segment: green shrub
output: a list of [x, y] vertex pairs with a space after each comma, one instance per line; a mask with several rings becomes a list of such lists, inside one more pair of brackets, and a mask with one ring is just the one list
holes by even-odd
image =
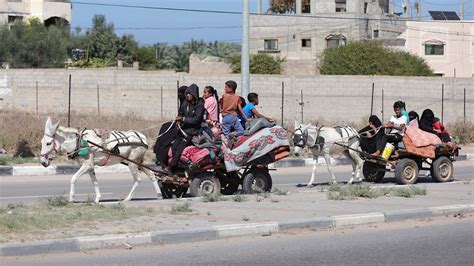
[[323, 52], [320, 70], [321, 74], [330, 75], [377, 75], [400, 76], [433, 76], [433, 72], [426, 62], [422, 58], [404, 51], [398, 51], [384, 47], [379, 42], [373, 41], [359, 41], [327, 49]]
[[[281, 63], [284, 61], [280, 59], [267, 54], [255, 54], [250, 56], [250, 74], [281, 74]], [[233, 73], [241, 73], [241, 55], [236, 55], [228, 58], [228, 62], [231, 64], [231, 68]]]

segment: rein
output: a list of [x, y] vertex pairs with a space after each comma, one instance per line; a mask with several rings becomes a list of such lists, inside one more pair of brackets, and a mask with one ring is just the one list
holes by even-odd
[[51, 161], [52, 159], [53, 158], [49, 158], [49, 154], [54, 151], [56, 153], [57, 153], [56, 142], [56, 134], [53, 134], [53, 136], [48, 136], [47, 134], [47, 136], [52, 138], [52, 146], [50, 150], [48, 152], [40, 154], [40, 156], [46, 159]]

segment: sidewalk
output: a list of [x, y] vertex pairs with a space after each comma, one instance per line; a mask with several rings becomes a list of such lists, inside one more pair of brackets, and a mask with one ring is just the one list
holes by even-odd
[[[88, 226], [87, 230], [73, 227], [68, 229], [69, 236], [65, 236], [56, 230], [49, 233], [47, 241], [0, 244], [0, 255], [7, 256], [28, 255], [55, 252], [66, 252], [108, 248], [130, 248], [137, 245], [162, 244], [209, 240], [238, 236], [252, 235], [263, 236], [289, 229], [308, 228], [324, 230], [362, 224], [391, 222], [409, 219], [424, 219], [436, 216], [466, 214], [474, 212], [474, 202], [472, 194], [474, 186], [473, 182], [454, 182], [450, 183], [431, 183], [415, 186], [427, 188], [427, 195], [410, 198], [382, 196], [374, 199], [360, 198], [353, 200], [336, 201], [327, 199], [326, 187], [301, 188], [286, 195], [269, 194], [263, 195], [243, 195], [243, 201], [235, 201], [236, 196], [228, 196], [216, 202], [203, 202], [202, 198], [188, 198], [173, 200], [141, 200], [125, 203], [125, 206], [143, 206], [160, 210], [160, 217], [142, 217]], [[187, 203], [193, 212], [174, 215], [169, 212], [173, 206], [181, 206]]]
[[[51, 165], [47, 168], [45, 168], [39, 165], [22, 165], [0, 166], [0, 176], [36, 175], [51, 175], [74, 174], [78, 170], [80, 166], [76, 164]], [[313, 166], [313, 158], [286, 158], [269, 165], [270, 168], [297, 167], [308, 166]], [[467, 160], [474, 160], [474, 144], [470, 144], [461, 146], [461, 150], [459, 156], [455, 159], [460, 161]], [[128, 167], [124, 165], [119, 164], [117, 165], [96, 168], [96, 173], [123, 173], [129, 171]], [[330, 161], [331, 165], [347, 165], [351, 163], [343, 157], [338, 160], [331, 158]], [[324, 160], [321, 156], [316, 164], [320, 165], [326, 165]], [[154, 163], [148, 166], [155, 167]]]

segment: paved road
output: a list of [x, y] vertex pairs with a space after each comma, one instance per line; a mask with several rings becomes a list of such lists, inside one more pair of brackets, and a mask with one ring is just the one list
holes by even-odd
[[[69, 194], [70, 175], [48, 175], [46, 176], [8, 176], [0, 177], [0, 204], [5, 204], [11, 202], [30, 202], [53, 195]], [[295, 168], [282, 168], [271, 172], [275, 187], [293, 190], [294, 189], [305, 189], [304, 187], [309, 181], [311, 174], [312, 167], [297, 167]], [[128, 174], [122, 173], [120, 174], [98, 174], [103, 200], [124, 198], [132, 187], [132, 177]], [[474, 180], [474, 161], [460, 161], [455, 163], [455, 180]], [[76, 187], [76, 195], [78, 200], [86, 199], [88, 195], [94, 196], [94, 191], [89, 177], [85, 175], [80, 178]], [[135, 195], [136, 199], [152, 199], [157, 197], [149, 180], [146, 176], [142, 175], [142, 182]], [[339, 182], [347, 181], [350, 178], [351, 166], [332, 166], [333, 170]], [[325, 166], [318, 166], [317, 173], [316, 184], [326, 184], [331, 180]], [[387, 173], [384, 183], [389, 184], [394, 183], [393, 173]], [[432, 183], [431, 177], [418, 179], [420, 183]], [[423, 170], [420, 174], [424, 174]]]
[[313, 232], [314, 231], [295, 231], [263, 237], [251, 237], [174, 245], [139, 247], [128, 250], [122, 249], [75, 253], [13, 258], [13, 257], [2, 258], [4, 265], [167, 265], [194, 265], [198, 264], [207, 265], [261, 265], [265, 264], [272, 265], [383, 265], [387, 264], [408, 265], [474, 265], [474, 217], [470, 216], [465, 218], [440, 218], [433, 221], [413, 221], [402, 223], [375, 225], [342, 230]]

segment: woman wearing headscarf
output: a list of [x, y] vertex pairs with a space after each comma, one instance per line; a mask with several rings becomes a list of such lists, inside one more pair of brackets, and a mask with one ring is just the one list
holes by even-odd
[[364, 151], [372, 154], [378, 151], [381, 153], [385, 147], [386, 143], [386, 139], [385, 137], [383, 128], [381, 128], [382, 124], [380, 120], [376, 115], [372, 115], [369, 119], [369, 125], [360, 130], [359, 133], [361, 136], [360, 142], [361, 148]]
[[421, 118], [420, 119], [419, 128], [423, 130], [424, 131], [437, 135], [441, 140], [442, 141], [446, 143], [451, 142], [451, 139], [448, 133], [435, 130], [434, 126], [433, 125], [436, 121], [435, 115], [431, 109], [425, 109], [422, 114]]

